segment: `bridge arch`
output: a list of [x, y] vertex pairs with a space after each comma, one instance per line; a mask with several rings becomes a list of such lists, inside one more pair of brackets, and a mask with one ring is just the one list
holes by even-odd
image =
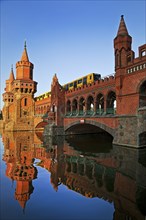
[[65, 129], [65, 133], [67, 133], [67, 130], [75, 126], [80, 125], [89, 125], [94, 126], [101, 129], [102, 130], [106, 132], [112, 136], [114, 139], [115, 131], [115, 130], [102, 123], [92, 120], [86, 120], [86, 118], [83, 122], [80, 120], [78, 120], [69, 124], [70, 125], [65, 126], [64, 131]]
[[35, 129], [43, 129], [48, 123], [49, 122], [42, 121], [38, 123], [35, 127]]

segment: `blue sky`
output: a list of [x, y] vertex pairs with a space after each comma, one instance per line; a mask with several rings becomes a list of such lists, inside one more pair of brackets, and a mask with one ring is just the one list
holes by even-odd
[[[138, 57], [138, 47], [146, 42], [146, 0], [129, 0], [100, 1], [96, 0], [92, 1], [40, 1], [36, 0], [30, 1], [1, 0], [0, 4], [1, 8], [0, 27], [0, 38], [1, 36], [0, 47], [0, 61], [1, 93], [4, 93], [5, 80], [9, 78], [11, 64], [13, 64], [15, 73], [15, 63], [20, 60], [24, 46], [24, 42], [26, 39], [29, 59], [34, 65], [34, 80], [38, 82], [38, 90], [36, 96], [50, 90], [51, 81], [54, 74], [56, 72], [61, 85], [92, 72], [99, 73], [104, 76], [114, 73], [114, 55], [113, 40], [117, 33], [121, 15], [123, 14], [129, 33], [132, 37], [132, 48]], [[1, 107], [3, 104], [1, 100]]]

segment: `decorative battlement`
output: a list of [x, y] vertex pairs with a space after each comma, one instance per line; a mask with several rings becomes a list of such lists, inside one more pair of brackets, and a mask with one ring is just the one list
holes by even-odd
[[16, 64], [16, 68], [21, 65], [23, 65], [28, 66], [33, 68], [34, 66], [31, 62], [27, 61], [18, 61]]

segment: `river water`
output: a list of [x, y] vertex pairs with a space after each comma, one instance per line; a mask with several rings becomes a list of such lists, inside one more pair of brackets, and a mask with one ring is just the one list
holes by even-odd
[[65, 140], [61, 137], [52, 140], [50, 137], [43, 137], [42, 133], [26, 132], [3, 132], [0, 139], [0, 150], [1, 157], [0, 170], [1, 177], [0, 188], [1, 192], [0, 201], [0, 210], [1, 220], [21, 219], [22, 220], [101, 220], [146, 220], [146, 149], [140, 149], [138, 150], [126, 147], [112, 145], [112, 138], [104, 134], [85, 135], [71, 136], [67, 136]]

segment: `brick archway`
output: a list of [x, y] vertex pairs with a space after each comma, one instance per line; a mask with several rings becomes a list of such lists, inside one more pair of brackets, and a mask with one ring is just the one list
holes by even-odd
[[[103, 130], [108, 133], [113, 137], [115, 136], [115, 130], [111, 128], [106, 125], [99, 122], [93, 121], [95, 120], [90, 120], [86, 119], [84, 122], [85, 125], [91, 125], [99, 128]], [[65, 129], [65, 132], [70, 128], [73, 126], [78, 125], [82, 124], [81, 123], [81, 122], [82, 121], [78, 120], [74, 122], [69, 124], [70, 125], [65, 126], [64, 131]]]
[[36, 125], [35, 129], [42, 129], [49, 123], [42, 121], [40, 122]]

